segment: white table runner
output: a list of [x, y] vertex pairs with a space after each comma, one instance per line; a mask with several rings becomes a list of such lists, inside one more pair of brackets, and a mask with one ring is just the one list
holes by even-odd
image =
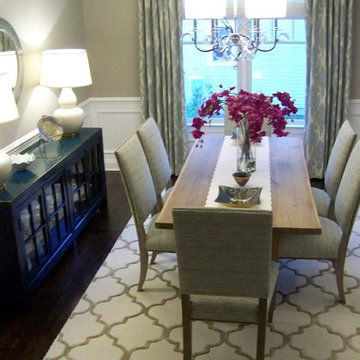
[[[233, 178], [232, 175], [236, 170], [236, 162], [237, 146], [230, 136], [225, 136], [224, 142], [221, 149], [220, 153], [210, 186], [205, 207], [221, 207], [225, 206], [214, 201], [217, 197], [219, 192], [219, 185], [224, 185], [232, 187], [240, 187]], [[272, 210], [271, 199], [270, 161], [269, 141], [268, 137], [263, 137], [262, 142], [255, 145], [256, 149], [256, 171], [253, 172], [248, 182], [244, 187], [245, 188], [261, 187], [260, 204], [252, 207], [250, 209]]]

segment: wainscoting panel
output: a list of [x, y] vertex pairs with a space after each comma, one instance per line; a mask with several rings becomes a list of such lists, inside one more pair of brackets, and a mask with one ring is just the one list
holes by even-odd
[[140, 104], [140, 98], [91, 98], [82, 104], [83, 109], [87, 115], [85, 118], [84, 126], [93, 127], [101, 127], [103, 131], [104, 149], [105, 167], [107, 171], [118, 170], [118, 166], [115, 158], [114, 151], [132, 135], [136, 132], [141, 123]]

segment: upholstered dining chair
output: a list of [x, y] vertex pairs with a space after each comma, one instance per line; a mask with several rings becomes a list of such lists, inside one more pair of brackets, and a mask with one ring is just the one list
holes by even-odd
[[333, 207], [336, 195], [340, 182], [344, 170], [352, 148], [356, 140], [356, 134], [347, 119], [342, 125], [338, 133], [329, 158], [324, 177], [324, 189], [312, 187], [312, 191], [314, 199], [319, 215], [332, 218], [333, 216]]
[[175, 252], [176, 250], [174, 231], [170, 229], [159, 229], [155, 227], [155, 222], [157, 215], [151, 217], [146, 227], [144, 224], [149, 217], [157, 202], [157, 198], [149, 167], [138, 136], [134, 134], [122, 145], [114, 152], [116, 156], [131, 211], [134, 218], [139, 243], [140, 261], [140, 277], [138, 287], [138, 291], [142, 290], [146, 276], [148, 265], [148, 252], [151, 251], [155, 254], [159, 252]]
[[279, 243], [279, 257], [283, 258], [331, 260], [335, 270], [340, 302], [345, 303], [345, 295], [343, 285], [344, 268], [347, 248], [353, 225], [358, 211], [360, 199], [360, 142], [357, 142], [352, 150], [340, 182], [335, 199], [334, 206], [334, 219], [320, 216], [322, 231], [321, 235], [297, 235], [295, 234], [281, 235]]
[[272, 322], [272, 315], [275, 304], [275, 289], [278, 272], [278, 265], [271, 260], [272, 234], [272, 213], [268, 211], [262, 211], [237, 209], [206, 208], [175, 208], [173, 211], [178, 263], [179, 280], [182, 306], [184, 353], [183, 360], [190, 360], [192, 352], [192, 320], [202, 320], [243, 323], [258, 323], [256, 360], [264, 359], [266, 325], [267, 319]]
[[160, 211], [164, 202], [172, 189], [171, 184], [171, 169], [167, 152], [157, 124], [153, 118], [149, 117], [140, 127], [137, 132], [147, 160], [148, 162], [154, 184], [157, 197], [157, 203], [156, 210]]

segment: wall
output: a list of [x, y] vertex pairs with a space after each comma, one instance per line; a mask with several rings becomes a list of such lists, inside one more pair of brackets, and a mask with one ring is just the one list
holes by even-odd
[[140, 95], [138, 69], [139, 58], [138, 33], [138, 10], [137, 0], [107, 0], [103, 1], [95, 0], [83, 0], [83, 6], [86, 44], [91, 62], [90, 66], [92, 70], [94, 84], [90, 89], [90, 97], [137, 97]]
[[86, 45], [89, 55], [93, 81], [93, 85], [89, 88], [90, 98], [84, 105], [85, 112], [89, 115], [85, 120], [85, 126], [101, 127], [103, 132], [105, 165], [107, 170], [119, 170], [114, 154], [114, 150], [136, 131], [141, 123], [139, 77], [139, 65], [138, 0], [82, 0], [83, 6]]
[[[18, 103], [20, 118], [16, 121], [1, 125], [0, 132], [0, 149], [36, 128], [37, 121], [43, 114], [50, 114], [58, 107], [57, 100], [60, 90], [46, 88], [39, 86], [39, 80], [41, 56], [41, 52], [46, 49], [57, 48], [85, 48], [84, 28], [82, 10], [82, 4], [80, 0], [13, 0], [9, 1], [0, 1], [0, 16], [7, 20], [14, 28], [20, 40], [23, 49], [24, 71], [24, 88]], [[88, 88], [75, 89], [79, 102], [88, 98]]]

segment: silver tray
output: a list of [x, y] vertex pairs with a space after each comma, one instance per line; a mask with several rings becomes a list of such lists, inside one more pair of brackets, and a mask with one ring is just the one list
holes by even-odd
[[247, 207], [254, 206], [260, 204], [260, 196], [262, 188], [261, 187], [247, 188], [238, 188], [230, 187], [223, 185], [219, 185], [219, 192], [218, 196], [214, 201], [223, 204], [227, 206], [243, 207]]

